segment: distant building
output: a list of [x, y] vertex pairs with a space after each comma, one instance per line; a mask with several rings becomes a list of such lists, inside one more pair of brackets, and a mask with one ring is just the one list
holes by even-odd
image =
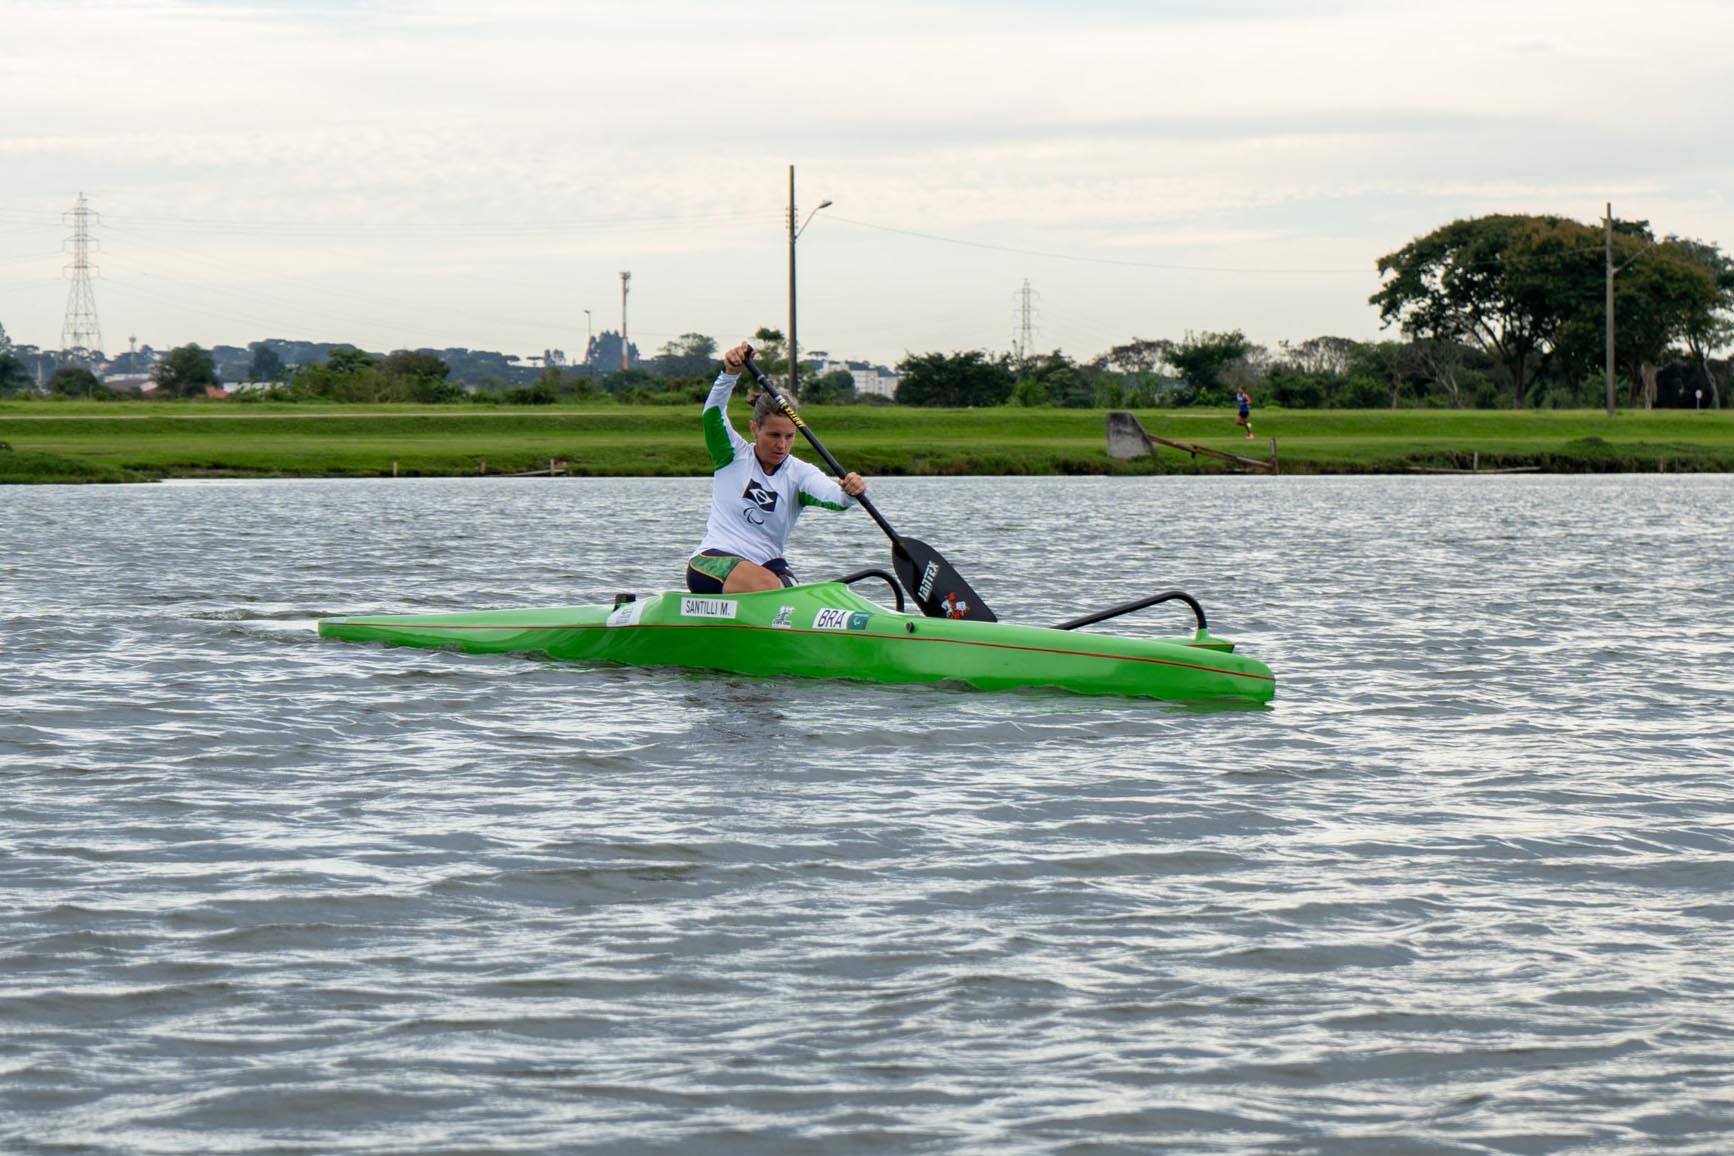
[[900, 376], [893, 370], [864, 361], [834, 360], [823, 354], [817, 354], [824, 359], [818, 362], [817, 374], [821, 376], [841, 370], [850, 373], [857, 395], [872, 395], [890, 399], [894, 398]]

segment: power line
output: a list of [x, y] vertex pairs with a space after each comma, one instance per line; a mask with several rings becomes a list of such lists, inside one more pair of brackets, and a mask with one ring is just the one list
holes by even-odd
[[1173, 271], [1246, 274], [1366, 275], [1366, 268], [1274, 268], [1211, 266], [1152, 262], [1061, 253], [966, 240], [856, 220], [833, 215], [832, 220], [865, 228], [948, 244], [1060, 261]]

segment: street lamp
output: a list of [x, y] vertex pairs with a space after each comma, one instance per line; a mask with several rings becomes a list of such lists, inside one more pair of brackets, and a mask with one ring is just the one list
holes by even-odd
[[792, 395], [798, 395], [797, 368], [798, 364], [796, 286], [796, 241], [817, 212], [833, 204], [829, 199], [824, 200], [797, 226], [797, 219], [795, 199], [795, 167], [789, 165], [789, 178], [788, 226], [789, 230], [788, 255], [789, 314], [788, 361], [789, 389]]
[[587, 341], [584, 362], [589, 365], [591, 358], [591, 350], [593, 346], [593, 334], [592, 311], [587, 308], [582, 310], [586, 314], [587, 330]]
[[1605, 352], [1606, 410], [1608, 418], [1614, 418], [1616, 411], [1614, 370], [1615, 366], [1614, 279], [1611, 202], [1607, 202], [1604, 220], [1605, 263]]

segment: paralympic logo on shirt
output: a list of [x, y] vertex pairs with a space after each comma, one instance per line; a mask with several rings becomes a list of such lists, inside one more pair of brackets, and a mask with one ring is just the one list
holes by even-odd
[[752, 504], [742, 508], [742, 516], [751, 523], [762, 527], [765, 523], [764, 514], [773, 513], [777, 507], [779, 494], [755, 481], [750, 481], [741, 496]]

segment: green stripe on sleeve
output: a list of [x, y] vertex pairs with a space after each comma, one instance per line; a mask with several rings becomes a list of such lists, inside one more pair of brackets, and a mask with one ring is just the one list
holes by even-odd
[[734, 459], [734, 451], [722, 409], [715, 407], [708, 407], [703, 411], [702, 420], [706, 446], [713, 461], [713, 471], [722, 469], [731, 464]]
[[834, 511], [842, 511], [848, 509], [847, 505], [826, 501], [803, 490], [799, 492], [799, 506], [804, 507], [815, 506]]

